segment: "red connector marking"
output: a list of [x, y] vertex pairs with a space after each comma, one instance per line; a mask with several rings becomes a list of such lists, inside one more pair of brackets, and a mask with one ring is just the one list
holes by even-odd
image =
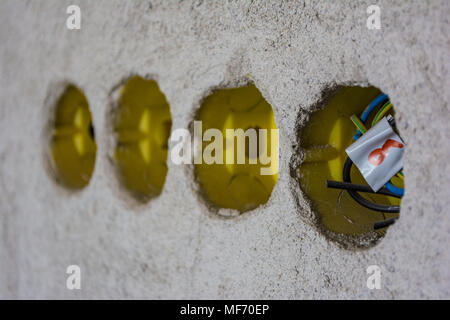
[[377, 166], [381, 164], [384, 160], [387, 155], [390, 148], [403, 148], [403, 144], [397, 141], [392, 139], [388, 139], [383, 145], [382, 147], [374, 150], [369, 154], [368, 159], [369, 163], [370, 163], [375, 166]]

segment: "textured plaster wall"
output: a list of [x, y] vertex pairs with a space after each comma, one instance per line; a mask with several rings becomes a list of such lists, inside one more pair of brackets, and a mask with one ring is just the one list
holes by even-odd
[[[450, 176], [449, 87], [449, 23], [450, 5], [448, 1], [186, 1], [33, 1], [1, 0], [0, 8], [0, 298], [382, 298], [450, 298], [450, 252], [449, 181]], [[267, 204], [240, 217], [226, 220], [212, 215], [199, 197], [191, 168], [170, 164], [163, 195], [143, 205], [132, 200], [118, 184], [111, 158], [112, 148], [109, 118], [112, 90], [131, 74], [147, 75], [157, 80], [171, 107], [174, 128], [187, 128], [202, 98], [217, 87], [229, 87], [253, 81], [273, 107], [280, 134], [280, 170], [278, 182]], [[296, 151], [299, 116], [315, 107], [328, 89], [343, 84], [374, 85], [389, 95], [396, 108], [398, 125], [407, 144], [404, 165], [406, 188], [400, 219], [377, 246], [364, 250], [349, 250], [324, 236], [313, 222], [311, 211], [289, 171]], [[65, 81], [73, 82], [85, 91], [92, 111], [98, 147], [96, 167], [89, 187], [73, 194], [56, 184], [46, 168], [47, 128], [52, 105], [59, 89]], [[65, 29], [66, 6], [77, 3], [82, 9], [82, 27], [78, 32]], [[66, 266], [78, 264], [82, 271], [82, 290], [66, 290]], [[382, 290], [367, 290], [366, 269], [372, 263], [382, 268]], [[381, 7], [382, 30], [368, 30], [366, 7], [375, 3]]]

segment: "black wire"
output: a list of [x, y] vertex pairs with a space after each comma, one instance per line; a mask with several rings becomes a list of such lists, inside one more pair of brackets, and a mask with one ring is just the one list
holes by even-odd
[[[382, 212], [399, 213], [401, 208], [398, 206], [380, 205], [369, 201], [362, 197], [356, 190], [359, 186], [351, 183], [351, 167], [353, 163], [349, 157], [347, 157], [343, 170], [343, 178], [345, 185], [341, 185], [342, 188], [347, 190], [347, 191], [352, 198], [361, 205], [369, 209], [376, 211]], [[375, 222], [373, 226], [375, 230], [381, 229], [391, 225], [399, 218], [391, 218], [383, 221]], [[375, 109], [384, 104], [388, 99], [378, 104]], [[377, 192], [381, 194], [384, 193], [383, 188]], [[393, 194], [392, 196], [401, 197]], [[364, 192], [366, 190], [359, 190]], [[328, 186], [328, 180], [327, 183]]]
[[391, 225], [395, 223], [395, 221], [399, 218], [392, 218], [390, 219], [389, 219], [377, 222], [374, 223], [374, 230], [376, 230], [384, 228]]
[[[377, 204], [367, 200], [363, 197], [357, 192], [348, 188], [347, 191], [352, 198], [361, 205], [369, 209], [380, 212], [396, 213], [400, 213], [400, 206], [384, 205]], [[351, 167], [353, 163], [351, 159], [347, 157], [343, 170], [343, 181], [346, 182], [351, 183], [351, 176], [350, 178]]]
[[339, 189], [350, 190], [361, 192], [371, 193], [384, 195], [399, 198], [403, 197], [399, 195], [392, 192], [385, 188], [383, 188], [376, 192], [371, 189], [370, 186], [357, 184], [346, 182], [341, 182], [337, 181], [327, 180], [325, 185], [329, 188]]

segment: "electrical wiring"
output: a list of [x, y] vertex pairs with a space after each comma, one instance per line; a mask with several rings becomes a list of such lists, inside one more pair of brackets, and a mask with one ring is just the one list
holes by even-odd
[[[366, 108], [363, 112], [361, 116], [361, 121], [365, 122], [374, 109], [381, 104], [387, 101], [390, 98], [385, 94], [383, 93], [376, 97]], [[363, 134], [358, 130], [357, 129], [357, 133], [354, 135], [353, 139], [356, 140]]]
[[404, 189], [402, 188], [397, 187], [390, 182], [387, 182], [385, 185], [386, 188], [393, 193], [399, 195], [399, 196], [403, 196], [404, 194]]
[[[375, 192], [368, 185], [362, 185], [351, 183], [351, 168], [353, 163], [349, 156], [347, 157], [343, 169], [343, 182], [333, 181], [327, 180], [326, 184], [328, 188], [333, 188], [346, 190], [353, 199], [362, 206], [374, 211], [390, 213], [400, 213], [400, 205], [383, 205], [369, 201], [358, 193], [359, 192], [375, 193], [397, 198], [402, 198], [405, 189], [394, 186], [390, 181], [385, 184], [385, 187]], [[361, 118], [359, 118], [355, 115], [352, 115], [350, 119], [357, 129], [356, 134], [352, 137], [355, 141], [368, 131], [366, 127], [370, 115], [377, 107], [381, 106], [372, 120], [371, 127], [375, 126], [387, 113], [387, 112], [393, 108], [388, 96], [384, 94], [381, 94], [373, 100], [362, 113]], [[391, 218], [379, 222], [375, 222], [373, 226], [374, 230], [382, 229], [394, 223], [397, 218]], [[402, 180], [404, 180], [404, 175], [402, 171], [399, 171], [396, 175]]]
[[[350, 157], [346, 157], [342, 172], [343, 182], [327, 180], [325, 185], [329, 188], [339, 189], [347, 191], [351, 198], [364, 207], [374, 211], [386, 213], [400, 213], [400, 205], [386, 205], [377, 203], [370, 201], [361, 195], [360, 192], [377, 194], [395, 198], [402, 198], [405, 190], [396, 186], [389, 180], [384, 187], [376, 192], [369, 186], [352, 183], [351, 178], [351, 169], [353, 162]], [[352, 139], [356, 141], [369, 130], [366, 126], [374, 127], [393, 107], [388, 96], [383, 93], [373, 99], [359, 117], [355, 115], [351, 115], [350, 119], [356, 128], [356, 133]], [[373, 226], [374, 230], [382, 229], [394, 223], [397, 218], [391, 218], [381, 221], [375, 222]], [[395, 174], [403, 181], [405, 176], [401, 170]], [[394, 126], [393, 117], [387, 120], [391, 126]], [[369, 123], [369, 118], [377, 110], [375, 115]]]
[[[367, 120], [367, 119], [375, 108], [380, 105], [383, 104], [383, 105], [377, 113], [374, 118], [372, 122], [372, 127], [392, 108], [392, 104], [391, 104], [388, 96], [384, 94], [381, 94], [370, 103], [368, 107], [364, 110], [360, 119], [355, 115], [351, 115], [351, 120], [357, 128], [357, 132], [352, 139], [356, 140], [363, 134], [367, 133], [367, 130], [363, 122]], [[393, 184], [391, 182], [387, 182], [385, 186], [391, 192], [400, 196], [404, 196], [404, 189], [397, 187]], [[397, 175], [400, 179], [404, 180], [403, 172], [402, 174], [401, 170]]]
[[374, 230], [376, 230], [384, 228], [391, 225], [395, 223], [395, 221], [399, 218], [390, 218], [392, 219], [387, 219], [382, 221], [376, 222], [374, 224]]
[[[363, 197], [355, 190], [347, 189], [347, 191], [352, 198], [361, 205], [367, 208], [375, 211], [393, 213], [400, 213], [400, 206], [392, 205], [382, 205], [369, 201]], [[349, 157], [347, 157], [343, 170], [343, 181], [351, 184], [351, 176], [350, 178], [351, 167], [353, 163]]]
[[389, 111], [392, 107], [392, 105], [390, 101], [387, 101], [377, 113], [374, 118], [372, 122], [372, 127]]
[[337, 181], [327, 180], [325, 185], [329, 188], [348, 190], [352, 190], [362, 192], [373, 193], [385, 195], [398, 198], [402, 197], [398, 195], [391, 192], [385, 188], [383, 188], [376, 192], [372, 190], [369, 186], [345, 182], [341, 182]]
[[368, 131], [367, 130], [365, 126], [362, 122], [356, 115], [352, 115], [351, 118], [351, 120], [357, 128], [362, 134], [364, 134]]

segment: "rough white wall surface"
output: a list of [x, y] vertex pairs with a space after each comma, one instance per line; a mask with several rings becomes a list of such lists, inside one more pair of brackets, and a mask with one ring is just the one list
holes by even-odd
[[[259, 1], [33, 1], [1, 0], [0, 9], [0, 298], [389, 298], [450, 298], [450, 195], [449, 66], [449, 1]], [[230, 87], [252, 80], [272, 105], [280, 132], [280, 170], [278, 182], [268, 204], [234, 219], [220, 219], [211, 214], [198, 196], [191, 169], [170, 163], [163, 194], [144, 205], [135, 203], [118, 184], [111, 158], [110, 106], [112, 89], [132, 74], [146, 75], [158, 81], [170, 104], [174, 128], [187, 128], [202, 98], [217, 87]], [[363, 250], [346, 249], [325, 237], [312, 222], [310, 208], [290, 175], [290, 163], [298, 143], [296, 123], [300, 112], [311, 110], [329, 88], [343, 84], [374, 85], [389, 95], [396, 108], [398, 125], [407, 143], [404, 165], [406, 193], [402, 203], [401, 218], [375, 247]], [[73, 194], [56, 184], [46, 169], [44, 151], [48, 146], [45, 133], [55, 92], [63, 81], [73, 82], [85, 91], [92, 111], [98, 147], [95, 171], [89, 186]], [[82, 12], [81, 31], [66, 29], [66, 9], [69, 4], [78, 4]], [[66, 289], [66, 266], [78, 264], [82, 271], [82, 290]], [[368, 290], [366, 268], [374, 263], [382, 268], [382, 290]], [[381, 7], [381, 30], [368, 30], [366, 9], [373, 2]]]

